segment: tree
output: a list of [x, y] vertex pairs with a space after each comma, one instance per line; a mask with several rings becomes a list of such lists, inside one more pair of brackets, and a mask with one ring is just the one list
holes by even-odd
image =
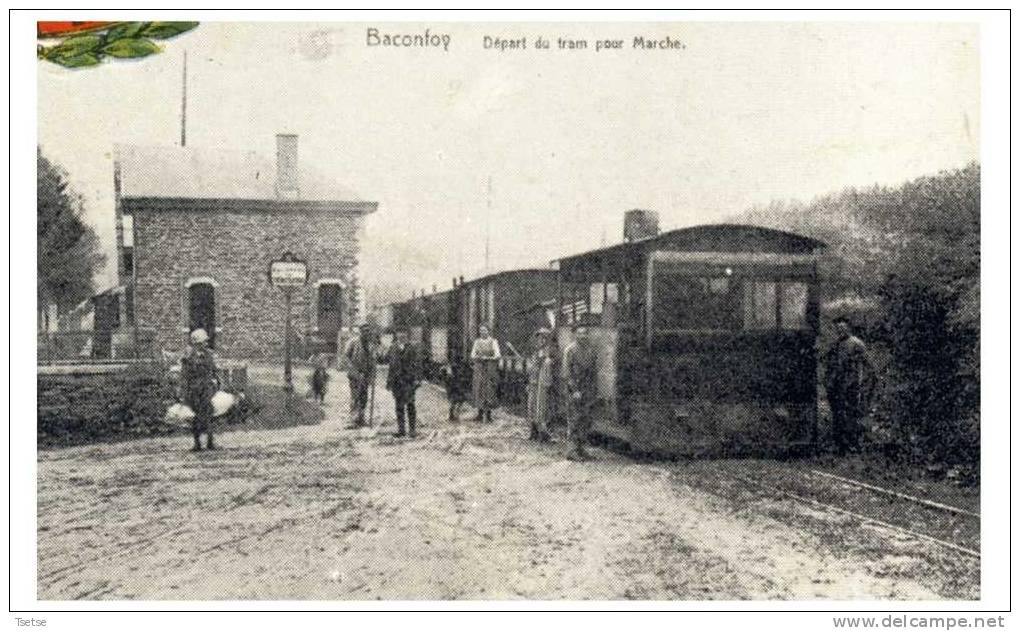
[[103, 262], [104, 258], [100, 250], [98, 238], [93, 229], [81, 219], [84, 209], [81, 197], [70, 187], [64, 170], [43, 156], [41, 148], [37, 150], [37, 210], [38, 254], [37, 297], [39, 305], [56, 304], [60, 312], [67, 310], [93, 294], [93, 274]]

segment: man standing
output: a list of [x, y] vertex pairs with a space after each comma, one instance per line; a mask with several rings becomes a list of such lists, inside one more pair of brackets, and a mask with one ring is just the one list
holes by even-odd
[[365, 409], [368, 399], [369, 388], [375, 376], [375, 361], [371, 329], [368, 324], [362, 324], [359, 328], [359, 334], [348, 342], [344, 350], [344, 354], [350, 390], [350, 418], [348, 429], [354, 429], [366, 426], [365, 415]]
[[[387, 387], [391, 392], [395, 402], [398, 430], [395, 436], [402, 437], [409, 434], [413, 439], [416, 435], [416, 421], [415, 392], [420, 382], [420, 368], [418, 355], [414, 347], [408, 343], [408, 337], [406, 331], [396, 331], [395, 340], [389, 355], [389, 367], [387, 379]], [[407, 422], [406, 428], [410, 432], [405, 432], [405, 413]]]
[[478, 410], [476, 420], [492, 422], [492, 409], [498, 405], [499, 362], [501, 358], [501, 353], [498, 341], [492, 337], [488, 326], [482, 323], [479, 327], [479, 336], [473, 343], [471, 353], [474, 403]]
[[215, 450], [212, 423], [213, 413], [212, 398], [218, 387], [215, 360], [212, 350], [208, 346], [209, 337], [204, 329], [196, 329], [190, 333], [190, 345], [182, 358], [181, 382], [183, 399], [195, 414], [192, 426], [194, 444], [192, 451], [202, 450], [200, 439], [203, 432], [207, 433], [206, 449]]
[[858, 447], [862, 431], [861, 420], [869, 411], [875, 383], [875, 373], [864, 342], [852, 334], [848, 318], [840, 316], [833, 320], [838, 339], [830, 348], [824, 357], [824, 382], [832, 417], [832, 435], [837, 454], [844, 455], [851, 449]]
[[529, 439], [547, 443], [550, 439], [548, 424], [553, 364], [550, 345], [551, 333], [548, 329], [542, 328], [533, 335], [535, 349], [528, 362], [527, 410], [530, 423], [530, 434]]
[[579, 326], [575, 330], [575, 341], [565, 350], [564, 361], [567, 369], [568, 419], [568, 450], [566, 456], [568, 460], [579, 461], [591, 459], [585, 449], [598, 399], [597, 376], [597, 352], [590, 338], [587, 327]]

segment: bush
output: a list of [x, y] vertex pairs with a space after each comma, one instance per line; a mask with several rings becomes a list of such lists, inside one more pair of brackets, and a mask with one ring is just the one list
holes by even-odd
[[972, 274], [974, 262], [958, 250], [950, 252], [928, 243], [925, 251], [914, 250], [901, 259], [900, 273], [890, 276], [880, 290], [884, 319], [884, 334], [890, 350], [889, 382], [886, 395], [880, 403], [879, 418], [890, 424], [909, 453], [931, 465], [963, 466], [976, 471], [980, 458], [980, 433], [979, 322], [974, 310], [978, 281]]
[[37, 379], [38, 389], [38, 439], [40, 445], [85, 443], [116, 436], [149, 435], [174, 431], [162, 423], [167, 407], [175, 398], [175, 390], [162, 366], [152, 364], [132, 367], [118, 373], [97, 375], [39, 375]]
[[[163, 423], [167, 408], [178, 398], [174, 376], [163, 365], [152, 363], [112, 374], [64, 375], [38, 375], [38, 444], [43, 447], [69, 446], [103, 441], [136, 438], [173, 433], [187, 433], [187, 429]], [[289, 397], [279, 386], [251, 383], [245, 390], [246, 395], [236, 407], [216, 424], [216, 432], [243, 429], [275, 429], [320, 423], [324, 416], [323, 411], [316, 405], [297, 396]]]

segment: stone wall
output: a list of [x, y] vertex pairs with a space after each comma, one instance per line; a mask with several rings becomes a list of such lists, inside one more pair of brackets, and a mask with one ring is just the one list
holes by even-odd
[[363, 215], [340, 209], [304, 211], [289, 208], [278, 211], [215, 210], [177, 209], [164, 207], [134, 210], [135, 314], [138, 326], [154, 332], [156, 348], [177, 350], [185, 343], [189, 324], [188, 279], [211, 278], [215, 287], [216, 349], [219, 356], [241, 358], [277, 358], [283, 356], [284, 302], [283, 291], [270, 285], [268, 274], [270, 262], [288, 250], [309, 264], [309, 282], [305, 287], [294, 291], [292, 309], [295, 335], [311, 335], [317, 325], [317, 281], [341, 280], [346, 311], [343, 326], [358, 318], [351, 282], [356, 282]]

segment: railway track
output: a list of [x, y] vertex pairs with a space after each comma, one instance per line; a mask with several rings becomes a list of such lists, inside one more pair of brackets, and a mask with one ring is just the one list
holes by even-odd
[[857, 519], [865, 524], [873, 524], [892, 531], [949, 549], [954, 550], [966, 556], [980, 559], [980, 551], [969, 548], [965, 546], [874, 517], [829, 503], [821, 501], [746, 477], [728, 474], [732, 477], [746, 484], [757, 487], [795, 501], [813, 506], [820, 509]]
[[729, 480], [732, 485], [716, 488], [739, 502], [747, 492], [790, 500], [825, 512], [850, 518], [864, 524], [870, 524], [898, 534], [934, 545], [968, 558], [980, 559], [980, 515], [973, 511], [815, 469], [806, 470], [778, 463], [743, 461], [717, 462], [718, 468], [714, 473]]

